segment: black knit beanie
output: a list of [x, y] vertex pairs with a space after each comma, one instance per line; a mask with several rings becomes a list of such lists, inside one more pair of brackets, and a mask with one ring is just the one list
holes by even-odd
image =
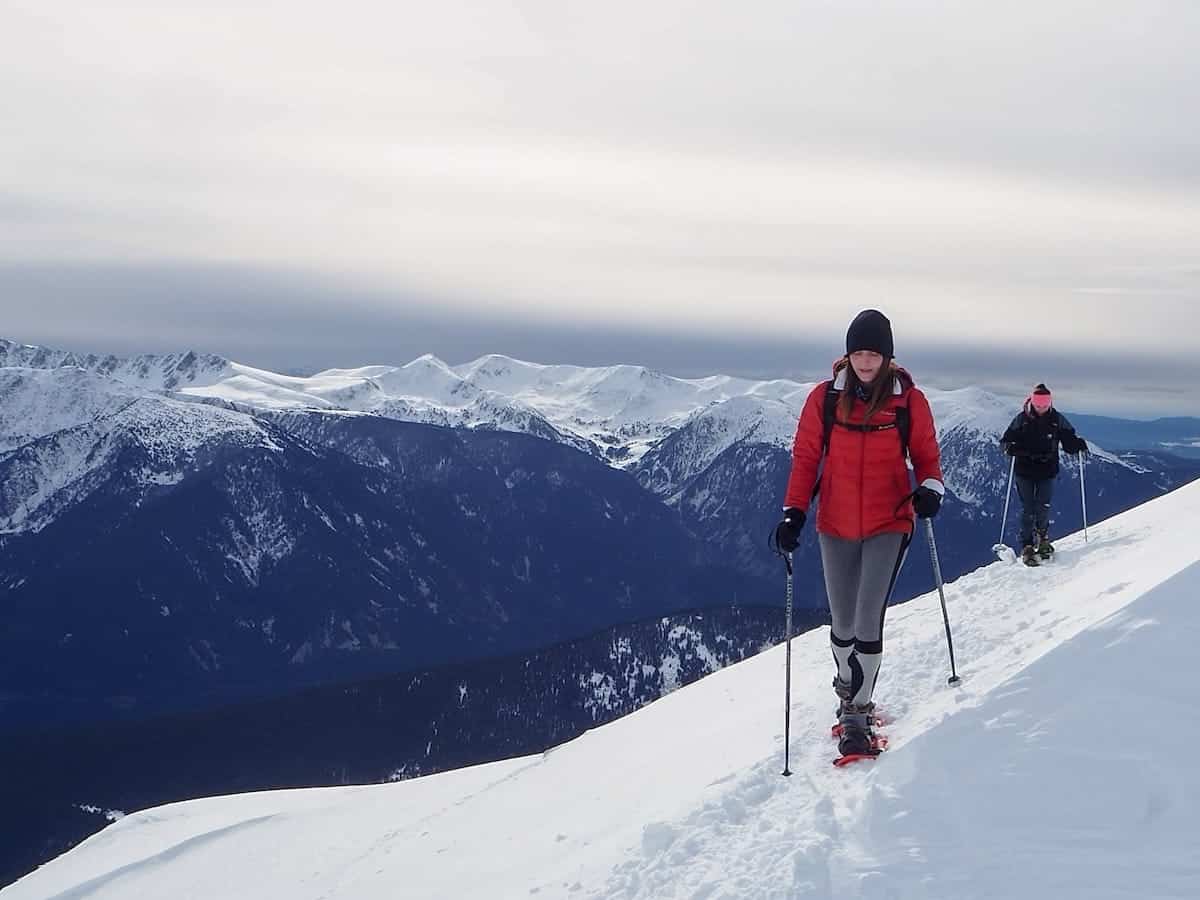
[[867, 350], [877, 352], [888, 358], [894, 357], [894, 344], [890, 322], [880, 311], [869, 309], [859, 313], [849, 326], [846, 339], [846, 349], [847, 355], [859, 350]]

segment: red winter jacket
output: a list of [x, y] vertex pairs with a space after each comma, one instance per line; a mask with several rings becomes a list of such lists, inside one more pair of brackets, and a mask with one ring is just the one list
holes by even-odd
[[[834, 425], [830, 437], [829, 451], [821, 477], [816, 531], [841, 539], [860, 540], [885, 532], [912, 533], [914, 512], [911, 502], [904, 500], [912, 491], [908, 468], [902, 456], [900, 437], [896, 429], [869, 432], [852, 430]], [[909, 452], [917, 482], [944, 495], [939, 451], [931, 409], [927, 400], [904, 369], [896, 368], [894, 393], [872, 417], [869, 424], [885, 425], [895, 419], [895, 408], [907, 405], [911, 424]], [[828, 381], [816, 386], [808, 397], [799, 420], [793, 448], [793, 463], [784, 505], [807, 511], [822, 459], [824, 402]], [[863, 424], [867, 404], [856, 397], [848, 423]], [[841, 390], [846, 383], [845, 360], [835, 366], [834, 390]], [[842, 422], [839, 404], [836, 419]]]

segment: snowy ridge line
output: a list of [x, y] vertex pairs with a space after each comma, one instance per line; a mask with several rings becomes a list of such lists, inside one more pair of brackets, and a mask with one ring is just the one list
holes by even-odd
[[[946, 586], [963, 686], [948, 689], [945, 639], [936, 593], [920, 597], [889, 612], [886, 655], [877, 695], [892, 716], [890, 749], [874, 763], [837, 771], [828, 730], [833, 713], [827, 629], [816, 629], [793, 641], [792, 779], [781, 778], [783, 647], [773, 648], [543, 754], [382, 786], [262, 793], [179, 803], [130, 815], [1, 893], [4, 900], [56, 896], [121, 868], [123, 874], [88, 895], [98, 898], [188, 891], [199, 898], [391, 898], [399, 891], [424, 898], [609, 897], [1062, 897], [1067, 886], [1088, 897], [1187, 896], [1200, 882], [1194, 810], [1200, 778], [1175, 745], [1145, 738], [1144, 722], [1168, 715], [1184, 747], [1200, 738], [1200, 703], [1190, 689], [1198, 666], [1188, 649], [1200, 635], [1199, 484], [1192, 484], [1092, 527], [1089, 544], [1076, 534], [1059, 541], [1056, 560], [1038, 570], [996, 562]], [[230, 824], [261, 815], [275, 818], [232, 838], [219, 832]], [[164, 864], [130, 865], [204, 834]], [[1159, 690], [1147, 691], [1146, 671], [1170, 668]], [[1079, 694], [1092, 689], [1104, 703], [1104, 717]], [[1105, 736], [1077, 749], [1078, 733]]]
[[[758, 381], [722, 375], [682, 379], [636, 365], [593, 367], [536, 364], [493, 353], [456, 367], [427, 354], [401, 366], [376, 365], [323, 371], [310, 376], [287, 376], [215, 357], [201, 357], [191, 353], [123, 360], [31, 348], [16, 352], [12, 343], [0, 341], [0, 364], [47, 369], [73, 365], [131, 388], [164, 394], [226, 401], [240, 410], [357, 412], [451, 427], [486, 427], [529, 432], [569, 443], [621, 467], [632, 466], [663, 439], [692, 423], [714, 419], [703, 427], [727, 432], [726, 444], [750, 438], [788, 448], [801, 406], [815, 383], [778, 379]], [[942, 433], [962, 428], [999, 437], [1019, 405], [1015, 398], [1001, 398], [975, 387], [949, 391], [926, 388]]]
[[[801, 407], [813, 385], [785, 380], [754, 381], [718, 375], [695, 379], [674, 378], [639, 366], [580, 367], [539, 365], [493, 354], [454, 368], [428, 354], [405, 365], [326, 370], [310, 377], [286, 376], [216, 358], [202, 364], [194, 354], [127, 361], [105, 358], [95, 365], [102, 375], [76, 368], [79, 357], [26, 347], [23, 354], [8, 353], [8, 360], [50, 366], [70, 360], [71, 368], [36, 370], [0, 369], [0, 389], [18, 373], [77, 373], [70, 389], [45, 384], [39, 393], [36, 377], [25, 377], [25, 392], [34, 396], [18, 410], [0, 406], [0, 448], [88, 420], [90, 412], [113, 403], [116, 395], [132, 392], [178, 402], [199, 403], [277, 423], [305, 443], [306, 421], [320, 415], [371, 416], [443, 427], [513, 431], [568, 445], [636, 475], [638, 482], [669, 503], [677, 503], [689, 484], [731, 447], [757, 443], [786, 452], [790, 448]], [[1018, 404], [974, 387], [948, 391], [927, 389], [942, 443], [947, 486], [973, 515], [983, 515], [990, 500], [1003, 492], [1004, 482], [995, 477], [998, 440]], [[1147, 471], [1132, 461], [1093, 447], [1098, 461], [1139, 475]]]

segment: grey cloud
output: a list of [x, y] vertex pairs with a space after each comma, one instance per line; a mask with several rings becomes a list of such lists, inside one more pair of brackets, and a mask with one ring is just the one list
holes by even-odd
[[546, 360], [560, 347], [580, 363], [618, 356], [680, 370], [761, 365], [759, 373], [786, 372], [796, 350], [775, 333], [833, 334], [857, 307], [883, 305], [928, 346], [1019, 347], [1035, 357], [1074, 360], [1157, 348], [1168, 325], [1178, 354], [1200, 352], [1196, 240], [1200, 219], [1200, 5], [1189, 2], [940, 3], [792, 2], [518, 3], [287, 4], [213, 10], [179, 2], [88, 4], [49, 0], [6, 12], [0, 100], [7, 130], [0, 144], [0, 253], [7, 285], [24, 284], [0, 331], [171, 347], [198, 342], [273, 366], [337, 354], [339, 365], [433, 351], [454, 360], [497, 349]]
[[[686, 378], [721, 373], [756, 378], [821, 379], [844, 346], [844, 325], [823, 328], [798, 319], [775, 321], [778, 338], [748, 339], [681, 325], [671, 330], [559, 325], [520, 317], [471, 315], [438, 306], [436, 296], [390, 294], [391, 306], [369, 291], [309, 275], [244, 267], [0, 265], [0, 337], [80, 351], [128, 354], [198, 350], [277, 371], [310, 373], [324, 368], [404, 363], [426, 352], [456, 364], [493, 352], [538, 362], [585, 365], [640, 364]], [[1098, 353], [1066, 344], [1052, 351], [1027, 344], [1020, 317], [1004, 319], [993, 331], [943, 343], [923, 337], [920, 317], [893, 314], [899, 357], [922, 383], [948, 390], [973, 384], [1020, 396], [1036, 381], [1048, 381], [1077, 411], [1147, 418], [1162, 415], [1200, 415], [1200, 396], [1194, 388], [1195, 363], [1174, 353]]]

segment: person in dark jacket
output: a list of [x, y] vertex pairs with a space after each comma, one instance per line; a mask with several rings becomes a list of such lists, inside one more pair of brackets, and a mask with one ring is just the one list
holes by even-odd
[[1054, 549], [1048, 537], [1049, 518], [1055, 480], [1060, 470], [1059, 452], [1086, 454], [1089, 450], [1086, 441], [1078, 435], [1066, 416], [1054, 408], [1052, 393], [1044, 383], [1039, 383], [1027, 399], [1023, 410], [1012, 422], [1000, 440], [1005, 453], [1015, 458], [1014, 474], [1023, 508], [1021, 532], [1022, 561], [1032, 566], [1051, 556]]
[[[834, 364], [834, 379], [817, 384], [808, 397], [799, 418], [793, 449], [793, 462], [784, 502], [784, 517], [775, 530], [776, 544], [785, 552], [795, 551], [818, 480], [820, 487], [816, 527], [831, 615], [831, 645], [836, 669], [833, 686], [839, 700], [840, 752], [844, 755], [873, 754], [873, 694], [883, 654], [883, 627], [885, 610], [914, 528], [914, 517], [933, 517], [938, 512], [944, 491], [938, 443], [930, 405], [909, 374], [895, 364], [891, 322], [877, 310], [866, 310], [852, 321], [846, 337], [846, 355]], [[901, 436], [905, 433], [918, 487], [913, 491]], [[837, 404], [829, 408], [830, 428], [826, 435], [827, 405], [832, 400]]]

